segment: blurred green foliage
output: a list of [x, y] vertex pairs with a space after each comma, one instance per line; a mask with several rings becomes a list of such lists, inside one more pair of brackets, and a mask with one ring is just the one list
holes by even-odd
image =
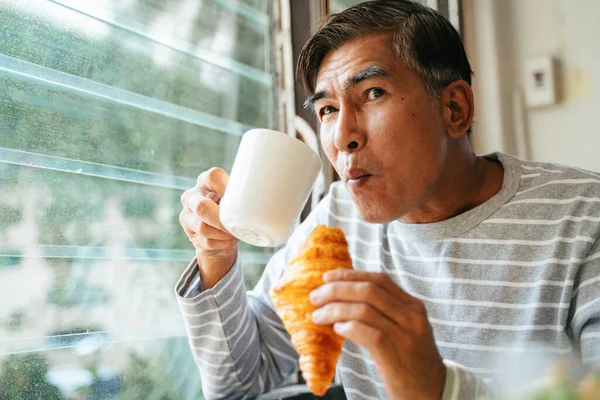
[[2, 364], [0, 378], [0, 399], [5, 400], [41, 399], [48, 400], [63, 400], [64, 398], [58, 388], [46, 382], [45, 375], [49, 368], [49, 363], [44, 357], [38, 354], [29, 354], [24, 356], [12, 355], [7, 358]]

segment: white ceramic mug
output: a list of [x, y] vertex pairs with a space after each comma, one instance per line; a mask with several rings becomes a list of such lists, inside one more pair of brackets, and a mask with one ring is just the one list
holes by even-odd
[[280, 132], [263, 129], [253, 129], [243, 135], [233, 166], [224, 195], [220, 203], [220, 218], [223, 226], [237, 238], [250, 244], [263, 247], [278, 246], [284, 243], [289, 237], [310, 194], [312, 188], [322, 167], [322, 160], [308, 145], [293, 137]]

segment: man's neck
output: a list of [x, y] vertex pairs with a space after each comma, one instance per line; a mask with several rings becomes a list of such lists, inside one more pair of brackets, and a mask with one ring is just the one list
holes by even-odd
[[477, 156], [469, 149], [468, 154], [461, 155], [462, 162], [454, 168], [449, 168], [440, 181], [432, 190], [428, 200], [424, 202], [422, 206], [410, 213], [398, 220], [405, 223], [429, 223], [442, 221], [463, 213], [480, 205], [498, 193], [502, 187], [504, 170], [500, 162], [490, 160]]

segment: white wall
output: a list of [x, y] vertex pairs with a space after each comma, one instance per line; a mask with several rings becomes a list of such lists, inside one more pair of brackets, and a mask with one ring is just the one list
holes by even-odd
[[[476, 151], [482, 153], [500, 150], [531, 159], [555, 162], [600, 171], [600, 26], [597, 22], [600, 17], [600, 0], [466, 0], [465, 5], [465, 43], [475, 71], [476, 121], [473, 140]], [[541, 108], [523, 109], [523, 118], [519, 120], [519, 109], [514, 107], [515, 93], [521, 93], [524, 81], [524, 65], [527, 57], [548, 54], [556, 57], [558, 64], [558, 88], [561, 97], [556, 105]], [[523, 124], [523, 137], [517, 124], [520, 120]], [[526, 149], [520, 141], [521, 137], [525, 139]]]

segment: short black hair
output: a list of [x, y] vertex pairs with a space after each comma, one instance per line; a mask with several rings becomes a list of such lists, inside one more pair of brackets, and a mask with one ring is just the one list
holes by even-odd
[[463, 80], [470, 84], [472, 72], [460, 35], [447, 19], [432, 9], [409, 0], [378, 0], [362, 3], [338, 13], [325, 17], [318, 30], [307, 42], [301, 52], [298, 63], [297, 76], [307, 93], [314, 93], [319, 67], [326, 54], [340, 47], [349, 40], [370, 34], [389, 33], [391, 49], [403, 63], [418, 73], [423, 80], [430, 95], [435, 98], [439, 95], [439, 91], [456, 80]]

